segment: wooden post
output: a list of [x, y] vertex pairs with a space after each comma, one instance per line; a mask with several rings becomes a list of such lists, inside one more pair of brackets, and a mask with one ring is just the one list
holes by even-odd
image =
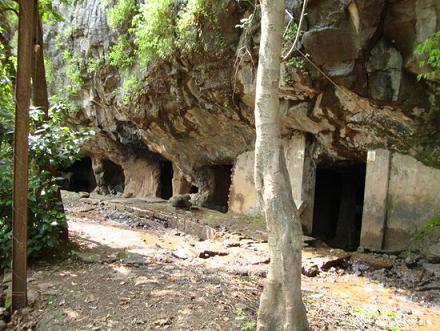
[[16, 102], [15, 127], [14, 158], [13, 214], [13, 238], [12, 261], [12, 309], [15, 310], [24, 307], [27, 303], [27, 247], [28, 193], [28, 145], [29, 123], [29, 112], [31, 93], [31, 81], [33, 49], [33, 36], [35, 9], [34, 0], [19, 0], [19, 7], [18, 55], [17, 69], [16, 90], [15, 94]]

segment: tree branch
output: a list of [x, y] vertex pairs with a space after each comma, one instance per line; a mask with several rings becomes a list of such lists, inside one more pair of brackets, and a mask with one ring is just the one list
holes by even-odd
[[305, 15], [305, 11], [307, 4], [307, 0], [304, 0], [300, 18], [298, 25], [296, 36], [292, 46], [291, 47], [286, 55], [282, 57], [282, 61], [284, 61], [288, 60], [291, 56], [296, 47], [297, 42], [299, 38], [301, 30], [303, 19]]

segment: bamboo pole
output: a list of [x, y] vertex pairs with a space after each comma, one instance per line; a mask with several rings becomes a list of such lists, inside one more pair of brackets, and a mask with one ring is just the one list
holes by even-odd
[[35, 10], [35, 0], [19, 0], [19, 7], [18, 53], [17, 66], [16, 93], [15, 92], [16, 103], [15, 126], [14, 157], [13, 217], [12, 280], [12, 310], [23, 308], [27, 303], [27, 231], [28, 209], [28, 145], [29, 123], [29, 112], [31, 93], [31, 81], [33, 49], [33, 37]]

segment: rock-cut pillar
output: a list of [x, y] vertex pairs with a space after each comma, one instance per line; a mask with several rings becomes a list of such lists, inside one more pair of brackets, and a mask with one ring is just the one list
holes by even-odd
[[387, 218], [388, 192], [390, 173], [390, 167], [391, 155], [390, 151], [381, 149], [368, 151], [365, 187], [362, 223], [360, 246], [364, 248], [375, 250], [383, 250], [384, 236]]

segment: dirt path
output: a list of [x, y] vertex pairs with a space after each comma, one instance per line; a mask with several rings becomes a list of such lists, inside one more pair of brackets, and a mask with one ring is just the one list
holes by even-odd
[[[136, 217], [101, 206], [84, 206], [79, 202], [68, 207], [70, 235], [76, 246], [65, 259], [51, 264], [40, 263], [31, 268], [29, 285], [31, 306], [13, 317], [12, 329], [61, 330], [153, 330], [157, 329], [184, 330], [252, 330], [268, 260], [267, 244], [247, 239], [239, 241], [233, 240], [202, 241], [147, 219], [141, 221], [141, 230], [129, 228], [127, 220]], [[439, 308], [425, 306], [410, 299], [409, 291], [385, 287], [379, 282], [367, 277], [360, 277], [342, 268], [335, 267], [312, 278], [303, 276], [304, 295], [312, 330], [440, 330]], [[304, 253], [304, 266], [316, 265], [332, 259], [330, 251], [307, 248]]]

